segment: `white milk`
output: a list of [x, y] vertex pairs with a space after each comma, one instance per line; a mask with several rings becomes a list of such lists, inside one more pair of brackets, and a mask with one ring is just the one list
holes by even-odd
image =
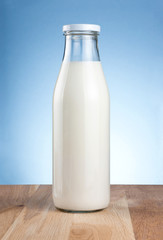
[[53, 196], [56, 207], [67, 210], [88, 211], [105, 208], [109, 203], [109, 145], [109, 97], [108, 90], [100, 62], [86, 62], [63, 62], [61, 68], [54, 92], [53, 107], [53, 147], [54, 168], [53, 185]]

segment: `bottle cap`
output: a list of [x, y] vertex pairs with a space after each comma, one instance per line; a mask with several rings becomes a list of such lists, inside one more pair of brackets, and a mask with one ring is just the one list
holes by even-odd
[[91, 31], [100, 32], [100, 27], [99, 25], [89, 24], [72, 24], [68, 25], [64, 25], [63, 28], [63, 32], [72, 31]]

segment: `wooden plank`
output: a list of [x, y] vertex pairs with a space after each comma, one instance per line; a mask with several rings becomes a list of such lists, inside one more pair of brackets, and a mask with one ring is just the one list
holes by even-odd
[[109, 239], [114, 240], [131, 240], [135, 239], [134, 235], [127, 202], [127, 201], [124, 195], [123, 197], [114, 202], [111, 202], [109, 207], [106, 209], [102, 211], [91, 213], [78, 214], [74, 214], [72, 226], [70, 230], [70, 233], [69, 240], [82, 239], [95, 239], [105, 240]]
[[117, 185], [115, 185], [111, 187], [112, 196], [114, 196], [114, 201], [122, 192], [126, 194], [130, 213], [136, 240], [163, 240], [163, 185], [121, 185], [123, 186]]
[[25, 204], [34, 192], [38, 189], [39, 185], [0, 185], [0, 214], [3, 210], [4, 211], [15, 206], [21, 206]]
[[15, 220], [19, 215], [22, 210], [23, 207], [13, 207], [15, 208], [11, 208], [4, 211], [0, 213], [0, 239], [2, 239], [2, 237], [13, 223]]
[[137, 185], [115, 185], [111, 186], [111, 204], [108, 209], [99, 212], [78, 214], [66, 213], [56, 210], [53, 204], [51, 192], [52, 191], [51, 186], [43, 186], [27, 185], [25, 186], [0, 186], [0, 239], [13, 240], [33, 239], [36, 240], [46, 239], [61, 240], [67, 239], [71, 240], [76, 239], [96, 239], [100, 240], [107, 239], [129, 239], [126, 237], [132, 238], [132, 224], [136, 240], [152, 240], [163, 240], [163, 186]]
[[30, 239], [30, 240], [34, 239], [35, 240], [40, 239], [38, 240], [45, 239], [55, 239], [57, 240], [62, 239], [67, 239], [69, 232], [69, 226], [71, 223], [71, 217], [69, 214], [65, 214], [59, 210], [55, 209], [52, 199], [51, 192], [51, 186], [40, 186], [38, 190], [34, 193], [29, 201], [15, 220], [6, 233], [2, 238], [2, 240], [21, 240], [26, 239], [26, 240]]
[[40, 240], [44, 239], [51, 240], [49, 239], [58, 240], [74, 240], [83, 239], [104, 240], [108, 239], [117, 240], [131, 240], [135, 239], [134, 236], [129, 212], [128, 209], [127, 201], [124, 195], [116, 201], [111, 203], [109, 207], [105, 210], [91, 213], [70, 213], [62, 212], [56, 209], [53, 204], [51, 190], [51, 186], [40, 186], [39, 188], [26, 203], [25, 206], [2, 238], [2, 240]]
[[38, 185], [27, 185], [25, 186], [21, 185], [15, 186], [17, 185], [1, 185], [0, 188], [0, 239], [1, 239], [8, 229], [13, 223], [18, 216], [22, 210], [25, 203], [32, 195], [37, 189], [38, 187]]

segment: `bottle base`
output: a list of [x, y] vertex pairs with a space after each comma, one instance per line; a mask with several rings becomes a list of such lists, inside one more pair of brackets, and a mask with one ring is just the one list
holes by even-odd
[[57, 209], [65, 212], [78, 213], [85, 213], [94, 212], [106, 209], [109, 206], [110, 202], [110, 194], [108, 194], [100, 198], [102, 199], [95, 199], [95, 197], [93, 201], [93, 198], [89, 199], [83, 198], [82, 200], [80, 199], [73, 199], [75, 198], [68, 199], [62, 197], [62, 198], [55, 197], [54, 192], [53, 195], [53, 201], [54, 205]]
[[102, 208], [93, 210], [75, 210], [63, 209], [55, 206], [57, 209], [63, 212], [70, 213], [91, 213], [101, 211], [107, 208], [107, 207]]
[[89, 213], [94, 212], [101, 211], [105, 209], [109, 206], [109, 203], [106, 204], [102, 206], [100, 206], [93, 208], [77, 207], [75, 208], [71, 207], [71, 208], [64, 206], [66, 207], [62, 206], [57, 206], [57, 203], [56, 205], [54, 201], [54, 203], [55, 207], [59, 210], [63, 212], [76, 213]]

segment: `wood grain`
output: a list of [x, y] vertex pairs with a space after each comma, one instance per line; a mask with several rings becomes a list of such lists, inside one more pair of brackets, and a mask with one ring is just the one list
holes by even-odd
[[0, 188], [0, 239], [2, 239], [2, 237], [10, 226], [11, 226], [14, 221], [18, 216], [22, 210], [25, 203], [37, 189], [40, 186], [36, 185], [30, 185], [22, 186], [24, 185], [12, 186], [7, 185], [5, 186], [1, 185]]
[[110, 206], [106, 209], [105, 210], [93, 213], [75, 214], [73, 216], [73, 221], [72, 226], [70, 230], [70, 235], [69, 240], [78, 239], [98, 239], [103, 240], [108, 239], [117, 240], [123, 239], [127, 240], [131, 240], [135, 239], [134, 236], [132, 225], [128, 208], [127, 200], [126, 199], [124, 195], [123, 197], [114, 202], [111, 202]]
[[69, 213], [63, 212], [55, 208], [52, 199], [52, 189], [50, 185], [27, 185], [23, 186], [0, 186], [0, 239], [3, 240], [51, 240], [49, 239], [58, 240], [113, 240], [135, 240], [163, 240], [163, 186], [147, 186], [117, 185], [111, 186], [111, 202], [109, 207], [105, 210], [89, 213]]
[[163, 240], [163, 186], [161, 185], [154, 185], [156, 186], [148, 185], [141, 185], [135, 186], [132, 185], [128, 186], [113, 186], [113, 194], [118, 191], [119, 192], [123, 189], [125, 192], [128, 201], [129, 209], [133, 226], [135, 237], [138, 240]]

